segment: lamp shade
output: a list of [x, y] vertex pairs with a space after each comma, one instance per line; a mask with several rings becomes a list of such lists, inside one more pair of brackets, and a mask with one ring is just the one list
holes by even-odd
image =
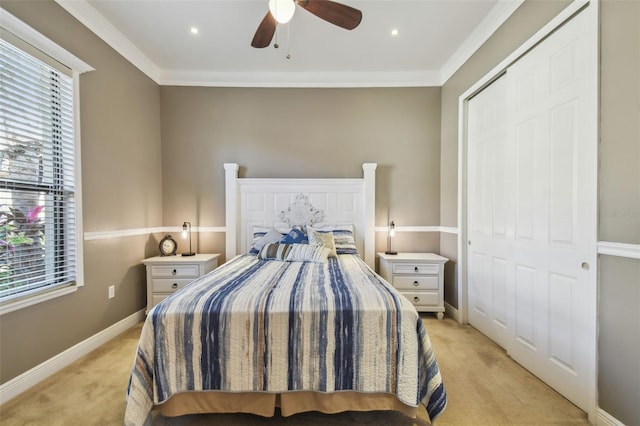
[[186, 221], [183, 224], [182, 229], [183, 227], [182, 236], [184, 238], [189, 238], [189, 251], [187, 252], [182, 253], [182, 256], [194, 256], [195, 254], [191, 249], [191, 223]]
[[392, 255], [396, 255], [398, 251], [393, 251], [391, 248], [391, 243], [392, 239], [395, 235], [395, 225], [394, 221], [390, 221], [388, 228], [387, 243], [387, 249], [384, 254]]
[[290, 21], [293, 16], [295, 12], [295, 4], [294, 0], [269, 0], [269, 8], [270, 12], [275, 19], [279, 23], [284, 24]]

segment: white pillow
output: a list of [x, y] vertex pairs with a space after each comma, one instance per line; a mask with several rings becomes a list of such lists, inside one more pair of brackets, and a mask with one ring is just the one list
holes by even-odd
[[270, 229], [263, 237], [253, 243], [252, 249], [259, 251], [267, 244], [277, 243], [284, 237], [281, 233], [274, 229]]

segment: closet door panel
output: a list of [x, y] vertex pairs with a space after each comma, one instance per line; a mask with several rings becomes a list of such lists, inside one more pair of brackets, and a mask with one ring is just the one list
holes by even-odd
[[468, 212], [469, 231], [469, 256], [468, 273], [470, 277], [468, 290], [469, 320], [479, 330], [504, 347], [508, 342], [509, 304], [509, 291], [507, 286], [510, 266], [507, 259], [511, 246], [513, 207], [512, 152], [507, 125], [507, 105], [506, 80], [503, 76], [495, 81], [469, 102], [469, 158], [474, 159], [469, 164], [468, 182], [469, 194]]

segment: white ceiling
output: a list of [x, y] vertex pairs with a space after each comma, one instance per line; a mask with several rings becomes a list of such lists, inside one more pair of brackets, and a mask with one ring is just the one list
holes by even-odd
[[[340, 2], [361, 10], [364, 17], [359, 27], [349, 32], [317, 18], [299, 7], [290, 23], [278, 26], [279, 48], [254, 49], [250, 45], [252, 37], [268, 9], [268, 0], [55, 0], [62, 6], [159, 84], [165, 85], [358, 87], [367, 86], [437, 86], [443, 84], [455, 71], [510, 15], [523, 0], [344, 0]], [[193, 25], [200, 31], [195, 36], [189, 31]], [[398, 30], [398, 36], [390, 35], [393, 28]]]

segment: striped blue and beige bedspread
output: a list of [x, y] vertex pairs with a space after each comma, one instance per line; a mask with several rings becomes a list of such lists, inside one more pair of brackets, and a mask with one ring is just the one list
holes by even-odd
[[153, 407], [180, 392], [210, 390], [233, 392], [258, 392], [281, 393], [304, 390], [328, 393], [344, 391], [391, 393], [408, 406], [425, 405], [431, 420], [435, 418], [446, 406], [446, 394], [427, 332], [411, 303], [370, 269], [358, 256], [348, 254], [329, 259], [328, 263], [265, 261], [250, 255], [239, 256], [166, 299], [149, 312], [142, 330], [127, 393], [125, 425], [149, 424]]

